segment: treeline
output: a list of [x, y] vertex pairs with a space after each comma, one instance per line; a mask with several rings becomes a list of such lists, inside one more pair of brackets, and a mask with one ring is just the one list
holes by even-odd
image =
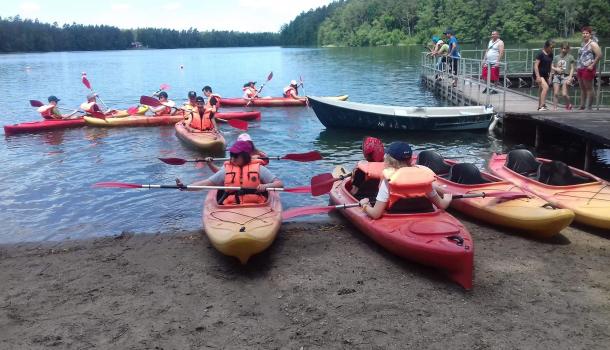
[[325, 7], [303, 13], [281, 29], [281, 45], [291, 45], [297, 42], [305, 44], [352, 46], [396, 45], [410, 43], [420, 43], [428, 40], [432, 34], [441, 34], [446, 27], [454, 28], [460, 41], [481, 43], [489, 37], [489, 33], [495, 29], [500, 30], [504, 40], [511, 42], [522, 42], [535, 39], [542, 40], [553, 37], [571, 37], [584, 25], [592, 25], [600, 38], [610, 38], [610, 1], [606, 0], [405, 0], [401, 1], [389, 0], [348, 0], [335, 2]]
[[186, 48], [209, 47], [262, 46], [272, 46], [279, 45], [279, 33], [247, 33], [228, 31], [209, 31], [201, 32], [195, 29], [184, 30], [180, 31], [167, 29], [148, 28], [140, 29], [121, 29], [112, 26], [98, 25], [65, 24], [61, 27], [56, 23], [42, 23], [37, 20], [22, 19], [18, 16], [6, 18], [0, 18], [0, 52], [60, 51], [70, 51], [117, 50], [130, 48], [135, 41], [140, 42], [143, 46], [151, 48]]

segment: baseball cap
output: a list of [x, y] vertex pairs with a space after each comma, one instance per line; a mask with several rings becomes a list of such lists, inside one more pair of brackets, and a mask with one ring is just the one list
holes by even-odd
[[201, 96], [197, 96], [196, 98], [196, 102], [199, 102], [197, 103], [201, 102], [201, 103], [205, 102], [204, 98]]
[[296, 80], [291, 80], [290, 83], [290, 85], [294, 86], [298, 85]]
[[245, 133], [241, 133], [237, 138], [237, 141], [252, 141], [252, 140], [249, 134]]
[[229, 152], [232, 153], [236, 154], [244, 152], [247, 153], [251, 153], [252, 151], [252, 146], [249, 142], [245, 141], [237, 141], [230, 147]]
[[197, 95], [195, 91], [189, 91], [188, 93], [188, 97], [190, 98], [194, 98], [198, 96]]
[[60, 100], [60, 99], [53, 95], [52, 95], [48, 97], [48, 102], [59, 102]]
[[396, 141], [397, 142], [392, 142], [386, 150], [386, 154], [399, 161], [404, 161], [410, 159], [412, 155], [412, 148], [408, 143], [404, 142]]
[[167, 99], [168, 98], [168, 94], [164, 91], [161, 91], [158, 95], [159, 97], [163, 97]]

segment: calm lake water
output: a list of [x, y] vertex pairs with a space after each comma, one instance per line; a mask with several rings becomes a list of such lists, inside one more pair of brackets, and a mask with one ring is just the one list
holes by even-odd
[[[318, 49], [254, 48], [79, 52], [0, 55], [0, 108], [3, 112], [3, 124], [37, 120], [39, 116], [28, 102], [31, 98], [46, 101], [47, 95], [56, 94], [64, 107], [75, 108], [83, 101], [88, 91], [80, 82], [80, 73], [86, 71], [93, 87], [108, 105], [123, 108], [135, 105], [142, 94], [151, 94], [162, 83], [171, 84], [170, 98], [182, 102], [190, 89], [199, 92], [204, 85], [211, 85], [215, 91], [226, 97], [240, 95], [242, 84], [248, 80], [264, 81], [271, 70], [275, 77], [264, 89], [263, 95], [279, 95], [290, 80], [303, 76], [306, 93], [312, 95], [330, 95], [349, 94], [352, 101], [418, 106], [440, 105], [440, 101], [419, 86], [419, 47], [398, 48]], [[209, 170], [192, 166], [169, 166], [158, 161], [156, 157], [174, 157], [191, 158], [198, 155], [184, 146], [175, 137], [173, 127], [102, 129], [85, 127], [53, 132], [5, 137], [0, 148], [0, 223], [0, 243], [89, 237], [117, 234], [123, 231], [158, 232], [199, 229], [201, 225], [201, 210], [204, 193], [187, 193], [171, 190], [142, 190], [92, 189], [91, 184], [100, 181], [119, 181], [141, 183], [173, 183], [178, 176], [186, 183], [209, 176]], [[284, 180], [287, 186], [307, 185], [312, 175], [332, 170], [336, 164], [351, 165], [361, 157], [359, 147], [364, 133], [325, 130], [311, 110], [304, 108], [268, 108], [263, 110], [262, 122], [251, 122], [249, 131], [259, 148], [271, 155], [319, 150], [327, 159], [313, 163], [273, 162], [269, 168]], [[400, 139], [410, 142], [419, 150], [435, 148], [447, 157], [459, 157], [482, 166], [491, 152], [503, 150], [503, 143], [487, 133], [420, 134], [372, 133], [387, 142]], [[285, 207], [327, 203], [327, 197], [312, 198], [306, 195], [282, 194]], [[239, 132], [225, 125], [222, 129], [229, 143], [234, 141]]]

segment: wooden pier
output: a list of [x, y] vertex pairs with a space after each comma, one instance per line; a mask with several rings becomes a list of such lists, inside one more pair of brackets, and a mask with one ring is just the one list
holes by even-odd
[[[422, 72], [421, 79], [424, 86], [441, 98], [455, 105], [493, 105], [501, 118], [499, 123], [503, 137], [510, 138], [516, 137], [521, 141], [537, 148], [543, 145], [561, 145], [568, 139], [572, 142], [577, 141], [585, 154], [582, 166], [586, 170], [590, 167], [593, 148], [610, 148], [610, 106], [598, 106], [592, 110], [584, 111], [576, 109], [567, 112], [564, 105], [560, 105], [557, 111], [552, 110], [541, 112], [537, 112], [538, 98], [506, 87], [506, 80], [502, 80], [504, 85], [491, 87], [496, 92], [492, 94], [483, 93], [488, 89], [488, 83], [479, 79], [477, 68], [481, 66], [475, 62], [470, 64], [475, 68], [468, 69], [467, 65], [460, 65], [466, 71], [458, 74], [456, 84], [453, 78], [449, 73], [436, 70], [434, 64], [422, 64]], [[552, 104], [549, 100], [546, 105], [552, 108]]]

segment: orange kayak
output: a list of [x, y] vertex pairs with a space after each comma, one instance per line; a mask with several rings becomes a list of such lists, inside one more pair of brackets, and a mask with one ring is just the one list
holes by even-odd
[[217, 201], [219, 191], [210, 191], [205, 200], [202, 219], [205, 232], [211, 243], [217, 250], [226, 255], [238, 258], [242, 264], [246, 264], [250, 257], [267, 249], [274, 242], [281, 225], [282, 206], [278, 192], [268, 192], [268, 201], [263, 204], [219, 205]]
[[220, 154], [224, 152], [226, 145], [225, 139], [221, 133], [216, 130], [210, 131], [199, 131], [186, 126], [184, 122], [179, 122], [175, 124], [176, 135], [179, 139], [192, 148], [211, 154]]
[[518, 186], [531, 193], [535, 194], [554, 206], [571, 210], [575, 213], [575, 221], [584, 224], [603, 229], [610, 229], [610, 183], [587, 172], [570, 167], [572, 174], [578, 183], [566, 185], [550, 185], [540, 181], [543, 177], [540, 170], [542, 165], [551, 163], [551, 161], [543, 158], [536, 158], [525, 150], [514, 150], [508, 154], [494, 154], [489, 162], [489, 167], [492, 173]]
[[[574, 218], [574, 213], [566, 209], [559, 209], [546, 205], [547, 201], [531, 193], [529, 198], [512, 199], [503, 201], [492, 197], [464, 198], [451, 201], [451, 207], [470, 216], [491, 224], [517, 230], [531, 237], [542, 239], [549, 238], [557, 234], [571, 223]], [[475, 165], [466, 163], [460, 164], [454, 161], [444, 159], [434, 151], [422, 151], [414, 158], [417, 164], [426, 166], [433, 170], [437, 176], [436, 181], [442, 192], [457, 195], [476, 193], [512, 192], [525, 193], [523, 189], [488, 173], [480, 171]]]

